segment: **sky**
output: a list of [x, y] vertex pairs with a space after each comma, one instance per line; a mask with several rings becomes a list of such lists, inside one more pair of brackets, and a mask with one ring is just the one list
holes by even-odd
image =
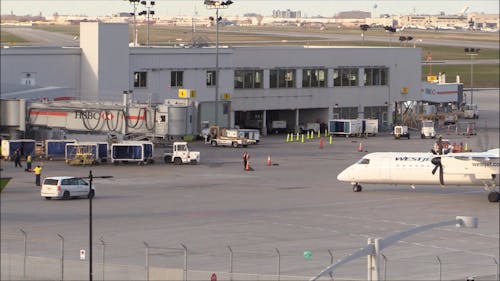
[[[266, 16], [272, 15], [272, 10], [300, 10], [303, 16], [310, 17], [319, 15], [327, 17], [333, 16], [337, 13], [343, 11], [357, 10], [372, 12], [376, 15], [385, 14], [399, 15], [404, 14], [438, 14], [442, 11], [448, 14], [458, 14], [464, 7], [469, 6], [468, 12], [481, 12], [499, 14], [499, 0], [471, 0], [467, 1], [453, 0], [392, 0], [378, 1], [352, 0], [348, 1], [340, 0], [231, 0], [234, 2], [228, 9], [220, 10], [221, 15], [232, 16], [253, 12]], [[72, 15], [103, 16], [132, 11], [133, 7], [127, 0], [6, 0], [0, 0], [1, 14], [8, 14], [12, 12], [17, 15], [36, 15], [51, 16], [56, 12], [61, 15]], [[203, 0], [155, 0], [156, 4], [153, 10], [160, 16], [192, 16], [196, 14], [200, 16], [212, 15], [213, 11], [207, 9], [203, 4]], [[142, 10], [143, 5], [139, 5], [138, 11]]]

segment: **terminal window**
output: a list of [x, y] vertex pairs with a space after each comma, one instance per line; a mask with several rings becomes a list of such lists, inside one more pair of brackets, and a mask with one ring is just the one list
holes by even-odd
[[134, 72], [134, 88], [146, 88], [147, 86], [147, 72]]
[[296, 87], [295, 82], [295, 69], [273, 69], [271, 70], [270, 71], [270, 88], [294, 88]]
[[171, 71], [171, 87], [182, 87], [183, 85], [183, 71]]
[[326, 82], [325, 84], [327, 74], [327, 70], [323, 69], [303, 69], [302, 87], [305, 88], [311, 88], [326, 87]]
[[347, 86], [358, 86], [358, 68], [336, 68], [338, 69], [334, 69], [334, 86], [344, 87]]
[[263, 70], [235, 70], [234, 75], [234, 88], [237, 89], [263, 88], [262, 78], [263, 74]]
[[366, 86], [370, 86], [387, 85], [388, 75], [388, 68], [382, 67], [384, 68], [365, 68], [364, 71], [364, 85]]
[[216, 84], [216, 72], [215, 70], [211, 70], [206, 72], [206, 86], [215, 86]]

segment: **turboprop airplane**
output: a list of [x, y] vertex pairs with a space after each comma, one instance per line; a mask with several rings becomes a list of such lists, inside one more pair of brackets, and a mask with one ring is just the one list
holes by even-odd
[[362, 191], [361, 183], [374, 184], [409, 184], [413, 189], [417, 185], [447, 185], [484, 186], [489, 191], [488, 198], [489, 202], [498, 202], [500, 198], [500, 193], [495, 190], [499, 184], [500, 170], [499, 153], [500, 149], [496, 148], [483, 152], [475, 152], [453, 153], [438, 155], [430, 153], [398, 152], [381, 152], [369, 153], [357, 162], [344, 170], [337, 177], [338, 181], [351, 182], [354, 192]]

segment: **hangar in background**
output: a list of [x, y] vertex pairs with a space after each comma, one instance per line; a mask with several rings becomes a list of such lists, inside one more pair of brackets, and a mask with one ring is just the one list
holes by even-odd
[[[200, 115], [199, 123], [207, 121], [213, 125], [215, 112], [219, 112], [219, 119], [227, 123], [221, 125], [259, 128], [266, 132], [273, 120], [286, 120], [288, 130], [298, 130], [298, 125], [310, 122], [326, 123], [329, 118], [378, 118], [381, 127], [392, 125], [392, 113], [397, 104], [421, 99], [421, 49], [402, 47], [343, 47], [287, 46], [219, 47], [219, 110], [214, 110], [215, 92], [215, 47], [129, 47], [128, 25], [119, 23], [82, 22], [80, 26], [80, 47], [5, 47], [1, 49], [1, 68], [2, 98], [40, 98], [40, 93], [50, 98], [57, 96], [71, 96], [81, 100], [104, 101], [121, 101], [124, 92], [132, 95], [132, 100], [147, 100], [153, 103], [162, 103], [164, 99], [178, 97], [179, 89], [191, 89], [197, 91], [193, 101], [208, 105]], [[36, 96], [31, 96], [29, 90], [38, 88]], [[21, 83], [25, 89], [18, 89]], [[56, 93], [49, 89], [58, 89]]]

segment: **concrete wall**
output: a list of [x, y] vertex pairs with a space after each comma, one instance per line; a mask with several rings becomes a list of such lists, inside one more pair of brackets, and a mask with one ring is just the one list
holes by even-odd
[[87, 100], [101, 100], [114, 101], [121, 100], [123, 91], [131, 89], [129, 82], [129, 58], [128, 35], [128, 24], [111, 23], [87, 22], [80, 25], [80, 46], [82, 51], [81, 62], [81, 79], [82, 83], [81, 92], [81, 98]]
[[[49, 47], [45, 48], [39, 47], [24, 47], [20, 48], [0, 48], [1, 57], [0, 62], [1, 69], [0, 74], [0, 83], [19, 84], [31, 83], [31, 86], [42, 87], [56, 86], [73, 89], [78, 89], [80, 85], [80, 56], [81, 52], [79, 48], [55, 48]], [[29, 75], [30, 80], [26, 80]]]

